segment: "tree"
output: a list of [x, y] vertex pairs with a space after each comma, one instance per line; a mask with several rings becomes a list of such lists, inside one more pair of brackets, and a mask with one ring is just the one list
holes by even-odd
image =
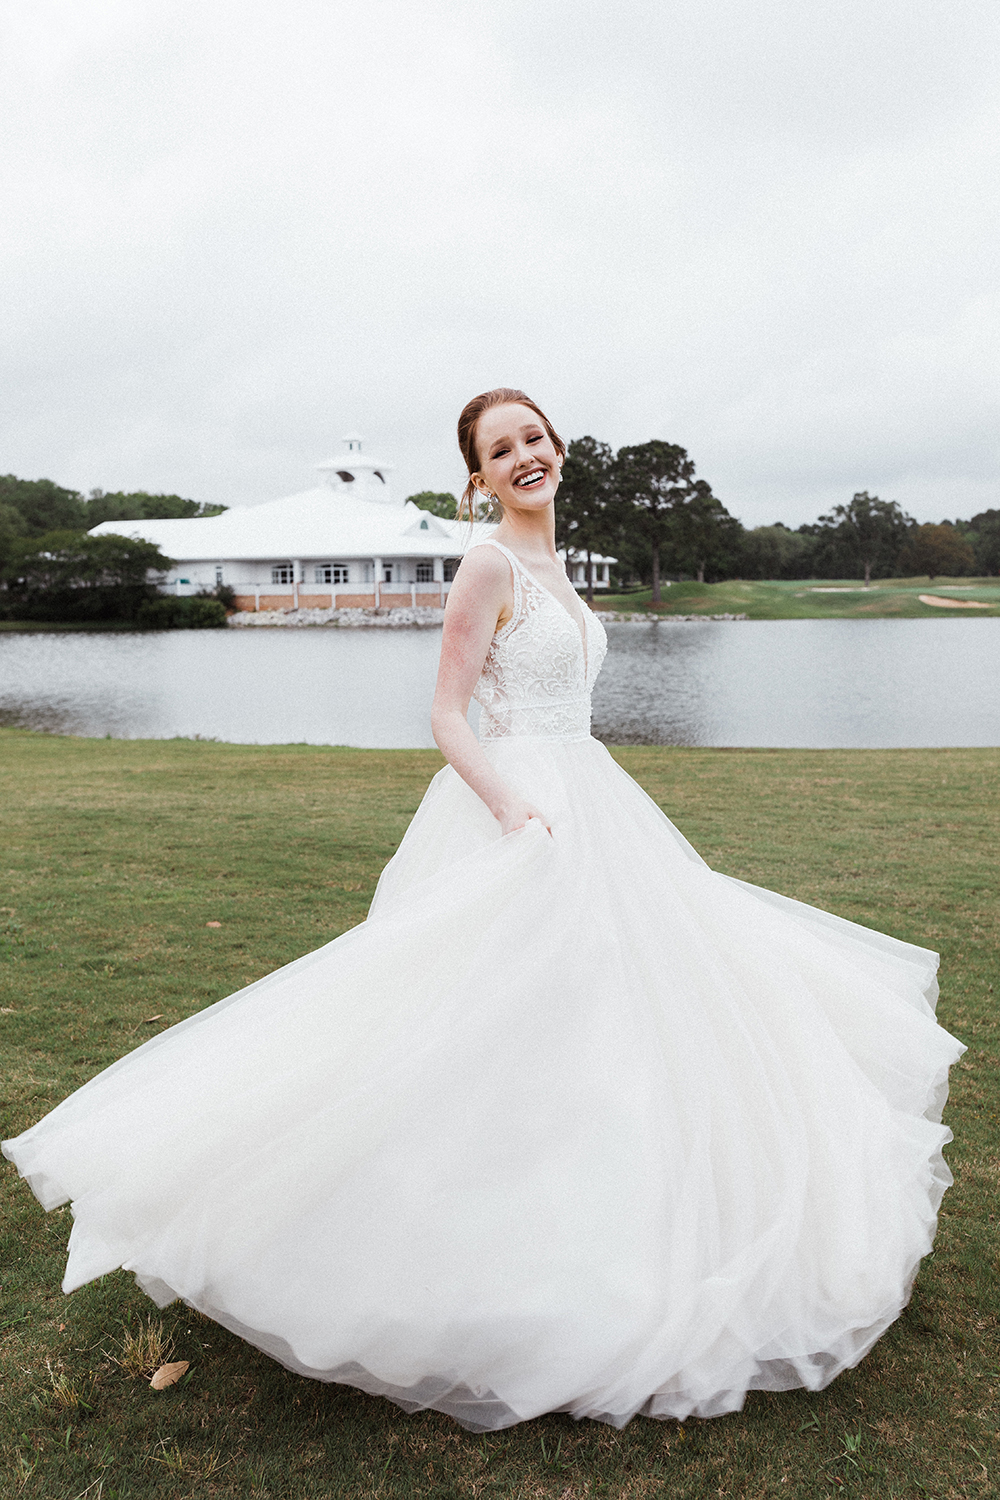
[[96, 489], [91, 491], [84, 504], [85, 516], [84, 526], [89, 529], [105, 521], [207, 517], [223, 513], [228, 508], [224, 505], [201, 503], [172, 494], [153, 494], [143, 491], [128, 493], [119, 492], [109, 493]]
[[22, 518], [26, 535], [38, 537], [55, 530], [87, 530], [104, 521], [207, 517], [221, 513], [227, 508], [221, 505], [203, 504], [176, 495], [153, 494], [143, 491], [106, 493], [99, 489], [92, 490], [86, 500], [78, 492], [58, 486], [48, 479], [24, 480], [12, 475], [0, 476], [0, 508], [12, 507]]
[[739, 522], [729, 515], [706, 481], [694, 479], [695, 465], [683, 448], [657, 439], [645, 444], [620, 449], [615, 463], [615, 484], [622, 503], [622, 524], [626, 532], [641, 535], [650, 550], [652, 567], [652, 603], [661, 602], [660, 583], [662, 554], [669, 555], [677, 571], [693, 572], [703, 582], [707, 570], [725, 566], [727, 558], [736, 559], [742, 528]]
[[29, 529], [20, 511], [11, 505], [0, 501], [0, 572], [15, 553], [19, 542]]
[[86, 524], [84, 504], [78, 492], [60, 487], [49, 479], [24, 480], [12, 475], [0, 476], [0, 504], [11, 507], [20, 514], [25, 524], [25, 531], [30, 536], [39, 536], [54, 530], [85, 528]]
[[5, 589], [0, 595], [3, 612], [11, 618], [49, 620], [135, 620], [144, 602], [157, 598], [156, 584], [172, 564], [153, 543], [112, 534], [95, 537], [75, 531], [55, 531], [41, 537], [22, 539], [4, 568]]
[[652, 561], [652, 603], [661, 603], [660, 580], [661, 552], [677, 542], [677, 508], [693, 478], [695, 466], [683, 448], [660, 440], [653, 440], [648, 443], [619, 449], [616, 461], [618, 486], [624, 502], [632, 508], [627, 525], [642, 534], [650, 549]]
[[973, 548], [977, 571], [987, 576], [1000, 573], [1000, 510], [989, 509], [972, 517], [970, 521], [956, 521], [955, 526]]
[[849, 574], [863, 568], [864, 586], [869, 588], [873, 570], [880, 576], [889, 576], [895, 571], [900, 552], [915, 522], [894, 502], [885, 502], [865, 491], [855, 493], [849, 505], [836, 505], [830, 514], [820, 517], [816, 527], [809, 529], [820, 538], [821, 550], [826, 551], [827, 561], [834, 559]]
[[568, 571], [574, 554], [586, 556], [587, 602], [593, 603], [593, 553], [612, 549], [617, 518], [614, 485], [614, 458], [609, 445], [587, 436], [569, 443], [555, 505], [556, 547], [566, 551]]
[[813, 537], [800, 531], [793, 531], [780, 522], [770, 526], [759, 526], [743, 533], [740, 546], [739, 569], [741, 578], [757, 580], [806, 578], [813, 576], [816, 545]]
[[976, 572], [976, 559], [972, 546], [950, 523], [943, 523], [939, 525], [927, 524], [917, 526], [912, 529], [899, 555], [899, 567], [904, 576], [925, 575], [932, 581], [936, 575], [954, 576], [969, 575]]
[[681, 570], [695, 573], [698, 583], [704, 583], [706, 571], [727, 571], [726, 565], [738, 556], [743, 529], [741, 523], [729, 514], [705, 480], [694, 480], [686, 493], [676, 501], [678, 523], [674, 554]]
[[456, 519], [458, 502], [455, 496], [449, 492], [442, 492], [422, 491], [407, 497], [408, 503], [412, 503], [419, 508], [444, 519], [451, 520]]

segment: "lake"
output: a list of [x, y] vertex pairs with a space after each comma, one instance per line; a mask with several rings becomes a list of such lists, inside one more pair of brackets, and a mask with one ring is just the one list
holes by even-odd
[[[841, 620], [619, 624], [609, 627], [610, 653], [594, 694], [594, 732], [607, 743], [820, 748], [871, 748], [1000, 745], [1000, 618], [948, 620]], [[388, 748], [431, 746], [429, 711], [440, 641], [439, 629], [277, 629], [148, 633], [0, 633], [0, 724], [80, 735], [130, 738], [199, 737], [235, 742], [336, 744]]]

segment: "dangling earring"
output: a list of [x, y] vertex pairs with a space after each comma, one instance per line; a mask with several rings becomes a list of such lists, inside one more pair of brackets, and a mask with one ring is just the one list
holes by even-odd
[[502, 519], [503, 515], [503, 509], [498, 497], [493, 491], [482, 491], [487, 507], [486, 519], [491, 522], [495, 523]]

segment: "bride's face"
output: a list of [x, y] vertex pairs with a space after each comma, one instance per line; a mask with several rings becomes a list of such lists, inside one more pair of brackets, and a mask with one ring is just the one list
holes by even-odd
[[476, 449], [481, 468], [472, 476], [479, 490], [495, 494], [505, 510], [540, 510], [552, 503], [560, 480], [561, 458], [541, 421], [531, 409], [519, 404], [509, 404], [488, 409], [479, 420], [476, 431]]

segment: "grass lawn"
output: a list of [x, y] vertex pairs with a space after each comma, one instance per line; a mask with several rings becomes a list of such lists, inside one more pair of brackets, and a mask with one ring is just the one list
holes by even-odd
[[[616, 754], [715, 866], [943, 952], [941, 1019], [970, 1046], [953, 1075], [950, 1160], [958, 1181], [946, 1199], [935, 1254], [924, 1263], [911, 1305], [863, 1363], [820, 1394], [751, 1395], [743, 1413], [708, 1422], [633, 1421], [624, 1432], [555, 1415], [496, 1435], [472, 1436], [435, 1413], [408, 1417], [386, 1402], [298, 1378], [179, 1304], [159, 1313], [120, 1272], [65, 1298], [59, 1290], [70, 1213], [44, 1214], [9, 1165], [0, 1176], [3, 1228], [0, 1315], [0, 1494], [50, 1500], [176, 1500], [181, 1497], [357, 1500], [468, 1497], [699, 1497], [985, 1497], [1000, 1494], [997, 1245], [1000, 1091], [996, 850], [1000, 833], [1000, 751], [734, 751], [636, 747]], [[3, 1135], [16, 1133], [85, 1079], [156, 1031], [356, 924], [439, 759], [437, 753], [92, 740], [0, 731], [0, 809], [4, 873], [0, 975]], [[192, 1366], [182, 1383], [156, 1393], [146, 1378], [165, 1353]]]
[[[619, 596], [595, 591], [595, 608], [654, 613], [664, 615], [742, 613], [753, 619], [842, 618], [890, 618], [976, 617], [1000, 614], [1000, 579], [916, 579], [879, 580], [866, 591], [858, 580], [820, 580], [777, 582], [749, 582], [730, 580], [714, 584], [682, 583], [662, 588], [659, 608], [651, 606], [651, 589]], [[922, 603], [921, 594], [958, 600], [955, 609]], [[987, 604], [989, 608], [967, 608], [968, 602]]]
[[0, 633], [43, 633], [82, 632], [97, 633], [134, 631], [138, 628], [134, 623], [121, 621], [76, 622], [56, 622], [0, 620]]

